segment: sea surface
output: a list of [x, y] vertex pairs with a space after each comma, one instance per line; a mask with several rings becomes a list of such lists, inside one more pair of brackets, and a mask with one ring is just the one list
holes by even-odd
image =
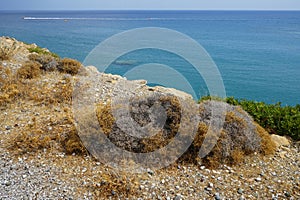
[[[0, 35], [10, 36], [27, 43], [35, 43], [40, 46], [47, 48], [63, 57], [70, 57], [83, 61], [97, 45], [115, 34], [135, 28], [152, 27], [168, 28], [182, 33], [190, 37], [202, 45], [212, 58], [219, 70], [223, 80], [227, 96], [231, 96], [270, 103], [282, 102], [282, 105], [291, 105], [300, 104], [300, 12], [294, 11], [21, 11], [0, 11]], [[116, 59], [105, 72], [123, 75], [137, 66], [149, 63], [160, 63], [168, 66], [182, 74], [191, 85], [196, 94], [195, 99], [210, 93], [201, 75], [197, 74], [192, 65], [184, 59], [172, 53], [155, 49], [141, 49], [126, 54]], [[156, 71], [158, 78], [168, 80], [169, 86], [181, 89], [176, 83], [177, 79], [173, 77], [171, 73]], [[143, 73], [131, 73], [131, 78], [143, 78]]]

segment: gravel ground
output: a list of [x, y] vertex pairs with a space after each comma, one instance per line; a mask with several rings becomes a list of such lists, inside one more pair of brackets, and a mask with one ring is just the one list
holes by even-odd
[[[245, 162], [238, 166], [223, 166], [219, 169], [211, 170], [199, 165], [177, 164], [154, 172], [150, 170], [145, 174], [126, 174], [127, 178], [131, 177], [135, 181], [133, 189], [134, 195], [127, 198], [130, 199], [241, 199], [300, 199], [300, 158], [299, 149], [295, 147], [288, 148], [283, 147], [278, 150], [274, 156], [262, 158], [258, 157], [247, 158]], [[101, 194], [101, 185], [108, 175], [121, 173], [108, 168], [88, 156], [85, 157], [73, 155], [67, 155], [58, 152], [47, 150], [23, 155], [15, 156], [1, 148], [0, 159], [1, 172], [0, 175], [0, 199], [104, 199], [108, 198], [113, 199], [126, 199], [125, 196], [117, 191], [112, 190], [110, 195], [104, 198]]]

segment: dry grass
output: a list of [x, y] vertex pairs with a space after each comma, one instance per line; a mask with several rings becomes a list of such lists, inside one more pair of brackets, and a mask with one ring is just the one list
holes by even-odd
[[[47, 73], [36, 79], [19, 79], [4, 67], [0, 67], [1, 77], [1, 85], [0, 104], [3, 109], [8, 105], [17, 101], [30, 101], [36, 106], [45, 106], [50, 110], [57, 106], [63, 109], [64, 113], [56, 116], [52, 119], [47, 119], [39, 117], [34, 117], [21, 132], [15, 135], [13, 148], [17, 149], [23, 153], [31, 151], [35, 151], [45, 148], [58, 148], [67, 153], [86, 154], [87, 152], [78, 135], [72, 117], [70, 109], [71, 108], [72, 92], [71, 81], [69, 78], [65, 79], [62, 74], [55, 72]], [[203, 144], [204, 139], [207, 137], [208, 125], [203, 121], [199, 123], [198, 131], [191, 146], [185, 154], [181, 157], [180, 161], [197, 163], [200, 160], [198, 154], [201, 147], [205, 147], [217, 140], [217, 143], [212, 150], [206, 157], [202, 159], [202, 163], [211, 168], [216, 168], [222, 164], [234, 165], [243, 161], [244, 157], [255, 152], [266, 154], [274, 153], [274, 144], [271, 142], [269, 134], [262, 128], [254, 123], [252, 119], [244, 112], [239, 109], [236, 110], [232, 109], [227, 112], [221, 136], [218, 139], [216, 134], [211, 133], [207, 144]], [[102, 130], [114, 144], [123, 149], [135, 152], [151, 152], [167, 145], [177, 133], [180, 123], [182, 117], [180, 104], [177, 98], [172, 96], [164, 96], [150, 97], [146, 100], [140, 101], [137, 99], [132, 101], [132, 105], [131, 114], [135, 121], [141, 125], [147, 122], [149, 117], [146, 111], [157, 101], [164, 107], [167, 117], [162, 131], [159, 131], [149, 138], [140, 139], [129, 135], [118, 128], [112, 113], [112, 108], [110, 102], [102, 103], [98, 103], [96, 111], [96, 116]], [[93, 127], [95, 122], [88, 122], [93, 119], [91, 115], [86, 114], [86, 120], [87, 126]], [[199, 110], [205, 118], [210, 118], [209, 113], [202, 113], [207, 111], [206, 107], [200, 106]], [[47, 82], [39, 82], [44, 78], [52, 79], [51, 83]], [[123, 109], [120, 104], [117, 109]], [[181, 138], [184, 140], [188, 133]], [[90, 132], [96, 134], [97, 130]], [[56, 80], [54, 77], [62, 77]], [[28, 78], [27, 75], [22, 78]]]
[[71, 83], [69, 79], [65, 79], [67, 80], [59, 80], [54, 83], [48, 84], [50, 83], [44, 82], [42, 86], [43, 87], [37, 87], [35, 84], [35, 90], [32, 91], [28, 93], [28, 98], [33, 101], [41, 105], [49, 106], [53, 106], [61, 104], [71, 104], [72, 94], [72, 90]]
[[260, 153], [262, 153], [264, 155], [269, 155], [274, 153], [276, 149], [276, 145], [271, 138], [270, 134], [264, 129], [259, 125], [256, 123], [255, 122], [256, 130], [261, 139], [261, 146]]
[[75, 75], [79, 73], [80, 69], [82, 69], [82, 65], [79, 61], [72, 59], [66, 58], [60, 59], [60, 58], [49, 53], [48, 54], [44, 54], [33, 53], [29, 54], [28, 58], [30, 61], [39, 63], [41, 66], [40, 68], [45, 71], [49, 71], [50, 72], [58, 70], [59, 72], [63, 73], [67, 73], [73, 75]]
[[181, 115], [181, 107], [179, 102], [177, 98], [173, 96], [164, 96], [159, 98], [159, 101], [164, 109], [165, 109], [167, 117], [163, 129], [163, 131], [160, 131], [154, 134], [150, 138], [144, 139], [143, 138], [141, 142], [143, 145], [143, 152], [152, 152], [165, 146], [170, 142], [177, 133], [180, 125]]
[[103, 197], [116, 199], [121, 198], [126, 198], [135, 197], [138, 193], [138, 187], [139, 185], [136, 176], [129, 175], [125, 174], [114, 173], [110, 173], [108, 174], [103, 174], [101, 178], [102, 178], [101, 184], [99, 185], [95, 185], [92, 189], [94, 192], [95, 198], [99, 198], [102, 199], [105, 198]]
[[[189, 161], [195, 162], [201, 147], [205, 149], [216, 142], [216, 143], [211, 152], [201, 160], [204, 165], [211, 168], [218, 168], [221, 164], [234, 165], [238, 164], [244, 161], [245, 156], [252, 154], [255, 152], [264, 154], [269, 154], [274, 153], [274, 148], [275, 146], [271, 140], [269, 134], [255, 123], [249, 115], [238, 107], [228, 107], [225, 116], [225, 121], [219, 138], [217, 133], [209, 132], [208, 126], [205, 122], [200, 122], [198, 128], [198, 132], [191, 146], [188, 151], [183, 157]], [[205, 103], [200, 106], [199, 112], [200, 111], [203, 120], [210, 118], [210, 106], [214, 105], [214, 103]], [[206, 144], [203, 144], [204, 139], [206, 139]]]
[[111, 132], [114, 124], [115, 122], [115, 120], [112, 113], [111, 104], [110, 102], [105, 103], [100, 102], [97, 106], [96, 111], [96, 115], [98, 119], [99, 124], [104, 134], [108, 136]]
[[[187, 151], [180, 159], [181, 162], [188, 162], [197, 163], [199, 160], [199, 152], [200, 148], [206, 149], [216, 142], [211, 152], [200, 161], [209, 168], [216, 168], [223, 164], [234, 165], [243, 162], [245, 156], [255, 153], [269, 154], [274, 152], [274, 144], [271, 142], [269, 134], [263, 129], [255, 124], [251, 117], [238, 107], [232, 107], [225, 113], [225, 121], [220, 136], [212, 131], [208, 132], [208, 125], [203, 121], [198, 124], [198, 131], [194, 139], [192, 144]], [[112, 109], [110, 103], [106, 104], [99, 104], [97, 108], [97, 117], [100, 125], [103, 131], [114, 144], [123, 149], [141, 153], [152, 152], [165, 146], [170, 142], [177, 133], [181, 121], [180, 104], [177, 98], [170, 96], [164, 96], [159, 98], [161, 105], [165, 108], [167, 115], [167, 119], [162, 131], [157, 132], [148, 138], [140, 139], [130, 136], [119, 129], [115, 123], [115, 120], [112, 114]], [[149, 119], [145, 110], [152, 106], [154, 101], [152, 96], [146, 101], [135, 102], [138, 100], [132, 102], [134, 113], [130, 113], [134, 120], [142, 125]], [[200, 106], [200, 112], [208, 112], [209, 108]], [[201, 114], [206, 118], [210, 118], [209, 113]], [[119, 105], [117, 109], [122, 109], [122, 106]], [[204, 139], [206, 139], [206, 144], [203, 144]], [[184, 135], [181, 140], [185, 140]]]
[[28, 62], [23, 65], [17, 70], [17, 76], [18, 78], [27, 79], [31, 79], [39, 77], [41, 74], [41, 65], [39, 63], [35, 62]]
[[4, 109], [7, 105], [14, 101], [19, 96], [21, 92], [19, 86], [18, 88], [18, 83], [15, 78], [10, 69], [2, 66], [0, 66], [0, 92], [0, 109]]
[[74, 153], [82, 155], [87, 153], [81, 141], [76, 132], [73, 121], [70, 117], [68, 111], [63, 113], [59, 113], [54, 117], [49, 119], [49, 117], [43, 115], [32, 118], [21, 131], [14, 134], [13, 142], [9, 145], [9, 149], [14, 151], [18, 150], [15, 152], [21, 154], [29, 152], [35, 152], [42, 149], [54, 149], [65, 152], [70, 154]]
[[81, 67], [82, 69], [82, 64], [78, 61], [73, 59], [65, 58], [64, 58], [59, 61], [58, 70], [63, 73], [67, 73], [73, 75], [79, 74], [78, 73], [80, 69]]
[[13, 49], [6, 46], [0, 45], [0, 60], [4, 61], [6, 60], [10, 60], [13, 56]]
[[[41, 73], [42, 62], [32, 58], [36, 62], [29, 62], [24, 65], [14, 74], [8, 69], [4, 67], [0, 66], [0, 83], [1, 87], [0, 100], [0, 105], [2, 109], [6, 109], [15, 102], [32, 102], [29, 104], [45, 109], [51, 110], [58, 107], [65, 111], [51, 119], [45, 116], [31, 117], [31, 122], [26, 125], [23, 130], [15, 135], [14, 141], [11, 149], [17, 149], [22, 153], [39, 150], [45, 148], [56, 148], [68, 153], [86, 154], [87, 152], [77, 133], [70, 109], [72, 101], [72, 88], [71, 77], [64, 78], [64, 75], [55, 71]], [[271, 142], [269, 134], [262, 128], [254, 123], [251, 117], [238, 107], [232, 107], [226, 112], [224, 125], [220, 137], [212, 131], [208, 133], [208, 126], [207, 121], [211, 116], [211, 106], [216, 106], [213, 104], [205, 103], [200, 105], [199, 110], [201, 119], [199, 124], [197, 133], [192, 144], [185, 154], [181, 157], [180, 161], [197, 163], [199, 160], [199, 152], [200, 148], [207, 148], [216, 141], [217, 142], [213, 149], [207, 156], [202, 159], [202, 163], [210, 167], [215, 168], [222, 164], [226, 164], [230, 165], [237, 164], [243, 161], [244, 157], [255, 152], [266, 154], [274, 153], [274, 144]], [[138, 99], [132, 99], [130, 112], [132, 118], [142, 127], [150, 122], [148, 110], [157, 102], [163, 107], [166, 113], [166, 119], [162, 130], [155, 132], [151, 137], [142, 139], [129, 135], [119, 128], [112, 113], [114, 109], [124, 109], [121, 99], [119, 105], [112, 108], [111, 102], [99, 103], [96, 110], [96, 118], [103, 132], [108, 138], [113, 143], [120, 148], [129, 151], [141, 153], [152, 152], [165, 146], [171, 141], [178, 132], [182, 118], [181, 113], [181, 106], [179, 101], [176, 97], [163, 95], [154, 96], [150, 96], [142, 100]], [[59, 71], [65, 73], [76, 74], [81, 66], [80, 62], [69, 59], [64, 59], [60, 61]], [[91, 113], [83, 113], [86, 125], [91, 128], [96, 127]], [[184, 127], [180, 142], [184, 142], [189, 136], [188, 128]], [[96, 130], [86, 134], [98, 134]], [[208, 139], [207, 144], [203, 144], [204, 138]], [[45, 64], [52, 59], [45, 58]], [[109, 185], [108, 187], [120, 187], [116, 185]], [[45, 79], [51, 81], [43, 81]], [[149, 131], [153, 131], [150, 127]]]
[[[4, 108], [11, 103], [18, 101], [34, 101], [35, 104], [38, 103], [42, 105], [52, 106], [57, 105], [61, 103], [66, 103], [70, 104], [72, 97], [72, 89], [71, 82], [70, 78], [63, 78], [59, 73], [55, 72], [50, 73], [42, 76], [42, 74], [39, 68], [40, 65], [36, 63], [26, 63], [23, 67], [19, 68], [15, 74], [11, 72], [8, 68], [0, 67], [0, 84], [1, 88], [0, 99], [0, 107]], [[52, 81], [42, 81], [48, 78]], [[62, 77], [60, 79], [56, 77]]]
[[30, 122], [25, 126], [22, 131], [15, 135], [15, 137], [11, 146], [10, 147], [11, 150], [17, 150], [19, 154], [20, 153], [24, 153], [37, 151], [37, 150], [45, 148], [51, 148], [52, 144], [51, 140], [56, 140], [57, 138], [50, 134], [45, 134], [45, 132], [43, 129], [43, 125], [37, 122], [36, 118], [32, 118]]
[[[131, 133], [124, 133], [116, 123], [113, 113], [112, 109], [116, 109], [119, 113], [126, 107], [121, 103], [116, 105], [112, 108], [110, 102], [98, 104], [96, 111], [97, 118], [100, 126], [105, 135], [116, 145], [121, 148], [129, 151], [140, 152], [151, 152], [164, 146], [168, 144], [171, 139], [176, 135], [180, 124], [180, 105], [178, 101], [175, 97], [155, 97], [149, 96], [147, 100], [133, 99], [131, 103], [131, 116], [135, 122], [136, 122], [142, 127], [150, 122], [149, 114], [148, 112], [149, 108], [153, 106], [155, 102], [160, 102], [166, 111], [167, 117], [166, 122], [162, 131], [155, 132], [151, 133], [152, 137], [140, 139], [129, 135]], [[155, 131], [156, 129], [149, 127], [148, 131]], [[129, 126], [130, 131], [134, 132], [137, 130], [131, 130]]]
[[43, 69], [45, 71], [53, 71], [57, 70], [58, 64], [58, 58], [52, 56], [47, 54], [41, 54], [33, 53], [28, 56], [29, 60], [34, 61], [32, 62], [37, 62], [41, 64], [41, 69]]
[[[60, 140], [58, 140], [62, 145], [64, 149], [67, 154], [71, 154], [75, 153], [78, 155], [84, 155], [88, 154], [88, 153], [81, 140], [77, 133], [77, 131], [75, 127], [74, 122], [70, 115], [68, 114], [71, 114], [67, 112], [68, 116], [69, 117], [65, 117], [64, 119], [60, 124], [65, 127], [68, 127], [64, 131], [63, 137], [60, 138]], [[57, 134], [61, 134], [63, 132], [57, 132]]]
[[[13, 137], [9, 142], [10, 149], [19, 153], [33, 152], [46, 148], [52, 148], [59, 149], [68, 153], [86, 154], [87, 153], [77, 134], [72, 117], [71, 109], [72, 91], [70, 78], [64, 78], [64, 75], [56, 72], [41, 74], [41, 77], [36, 77], [37, 71], [36, 73], [34, 68], [30, 73], [30, 69], [41, 66], [38, 64], [34, 65], [27, 63], [14, 74], [9, 69], [2, 66], [0, 68], [0, 84], [1, 88], [0, 99], [0, 108], [8, 113], [17, 109], [22, 109], [23, 106], [30, 110], [38, 110], [39, 115], [35, 115], [33, 111], [27, 118], [28, 118], [26, 125], [11, 135]], [[57, 113], [55, 110], [63, 110]], [[35, 77], [35, 79], [27, 79]], [[42, 81], [45, 79], [49, 81]]]

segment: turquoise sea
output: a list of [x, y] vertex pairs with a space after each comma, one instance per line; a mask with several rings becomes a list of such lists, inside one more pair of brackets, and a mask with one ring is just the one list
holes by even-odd
[[[300, 103], [300, 12], [294, 11], [21, 11], [0, 11], [0, 35], [10, 36], [28, 43], [34, 43], [47, 48], [63, 57], [70, 57], [83, 61], [92, 49], [101, 42], [113, 35], [133, 28], [152, 27], [160, 27], [172, 29], [188, 35], [202, 45], [214, 60], [223, 78], [227, 96], [232, 96], [270, 103], [280, 102], [284, 105], [294, 105]], [[198, 98], [209, 94], [201, 77], [196, 75], [189, 63], [170, 53], [156, 50], [146, 49], [124, 55], [111, 65], [107, 72], [116, 73], [122, 75], [135, 66], [148, 63], [161, 63], [171, 66], [185, 76], [196, 92]]]

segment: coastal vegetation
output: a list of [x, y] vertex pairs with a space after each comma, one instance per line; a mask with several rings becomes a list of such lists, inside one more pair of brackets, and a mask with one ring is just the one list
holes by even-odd
[[68, 73], [66, 74], [76, 75], [79, 71], [81, 67], [82, 69], [82, 65], [79, 61], [72, 59], [68, 58], [64, 58], [54, 57], [53, 55], [49, 54], [41, 54], [33, 53], [35, 54], [31, 54], [28, 56], [29, 60], [40, 64], [41, 66], [40, 68], [45, 71], [58, 71], [62, 73]]
[[32, 47], [28, 48], [29, 52], [32, 53], [36, 53], [40, 55], [51, 55], [52, 57], [59, 58], [59, 56], [55, 53], [49, 51], [49, 50], [36, 46], [37, 47]]

